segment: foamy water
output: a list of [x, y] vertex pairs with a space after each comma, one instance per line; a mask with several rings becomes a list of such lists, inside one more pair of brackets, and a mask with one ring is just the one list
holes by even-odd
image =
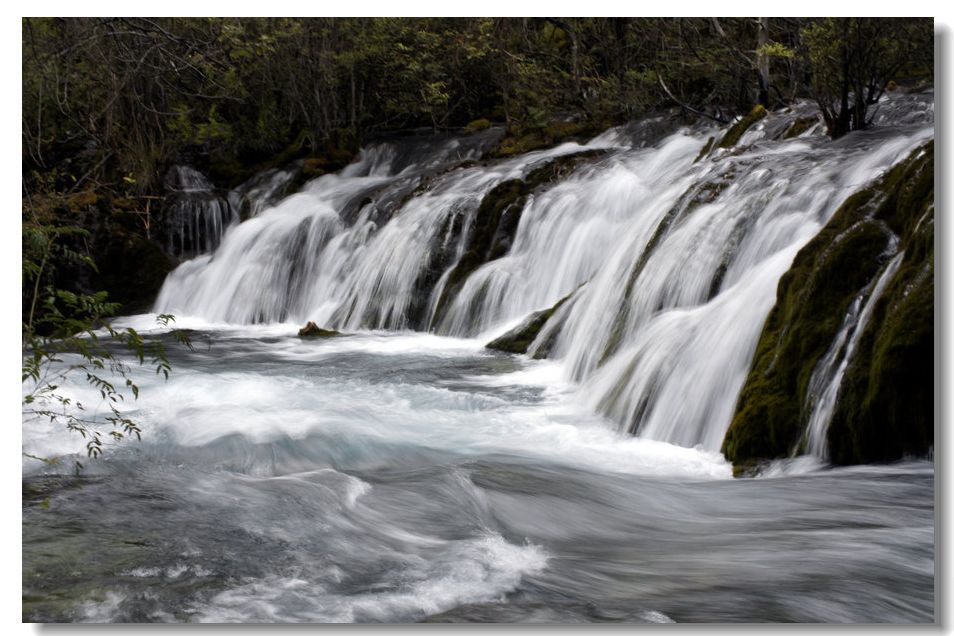
[[[781, 275], [847, 196], [873, 181], [934, 134], [931, 96], [886, 98], [878, 128], [830, 142], [811, 130], [793, 141], [772, 138], [800, 113], [774, 113], [745, 133], [739, 148], [696, 158], [714, 129], [663, 127], [651, 121], [606, 132], [586, 145], [571, 143], [503, 160], [475, 163], [500, 131], [457, 138], [446, 135], [374, 144], [340, 174], [321, 176], [290, 197], [277, 196], [292, 173], [264, 174], [228, 195], [249, 205], [250, 220], [236, 224], [221, 200], [205, 210], [200, 196], [183, 208], [182, 229], [200, 254], [171, 272], [156, 302], [155, 313], [171, 312], [192, 339], [192, 349], [179, 348], [153, 312], [115, 322], [168, 344], [173, 371], [169, 379], [131, 364], [141, 395], [117, 406], [143, 429], [143, 440], [107, 441], [103, 459], [88, 461], [83, 439], [52, 422], [26, 416], [23, 424], [23, 452], [55, 463], [24, 458], [23, 620], [115, 622], [378, 622], [447, 621], [548, 622], [932, 622], [934, 615], [934, 469], [930, 460], [839, 470], [812, 456], [772, 462], [754, 479], [736, 480], [719, 450]], [[506, 255], [479, 266], [440, 312], [439, 300], [466, 248], [480, 202], [497, 184], [524, 176], [550, 160], [586, 150], [602, 152], [528, 197]], [[572, 293], [530, 349], [552, 341], [551, 359], [539, 361], [486, 350], [483, 344]], [[109, 432], [102, 397], [74, 373], [57, 390]], [[301, 339], [296, 332], [307, 319], [348, 332], [335, 338]], [[835, 362], [817, 371], [817, 390], [835, 399], [841, 375]], [[820, 407], [816, 438], [826, 424]]]
[[[361, 333], [327, 340], [299, 339], [292, 325], [248, 326], [202, 324], [182, 318], [179, 323], [205, 329], [192, 332], [194, 352], [170, 345], [173, 373], [166, 383], [148, 369], [135, 370], [142, 396], [122, 408], [143, 427], [143, 440], [111, 445], [99, 461], [69, 454], [83, 448], [83, 439], [39, 421], [24, 422], [24, 451], [61, 460], [55, 466], [24, 460], [24, 618], [37, 621], [388, 622], [435, 620], [683, 622], [688, 621], [925, 621], [933, 612], [933, 467], [925, 463], [859, 470], [828, 470], [822, 463], [771, 466], [760, 480], [732, 480], [730, 467], [718, 453], [620, 434], [612, 422], [588, 409], [561, 364], [489, 352], [473, 340], [414, 334]], [[64, 384], [62, 392], [93, 406], [96, 395], [80, 381]], [[141, 316], [119, 322], [148, 331], [155, 317]], [[72, 476], [74, 456], [87, 464], [81, 476]]]

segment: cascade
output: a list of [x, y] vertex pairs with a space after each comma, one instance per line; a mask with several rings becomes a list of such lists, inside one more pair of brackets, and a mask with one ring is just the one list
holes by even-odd
[[904, 255], [902, 251], [894, 255], [871, 286], [854, 299], [830, 348], [816, 366], [809, 383], [808, 395], [811, 405], [806, 444], [808, 453], [822, 459], [828, 459], [827, 433], [845, 371], [850, 363], [856, 347], [870, 319], [873, 309], [888, 283], [901, 265]]
[[238, 218], [228, 200], [219, 193], [203, 174], [188, 166], [179, 165], [171, 168], [166, 178], [166, 186], [169, 191], [162, 217], [167, 252], [180, 257], [188, 257], [213, 251], [219, 245], [227, 228], [233, 223], [237, 222]]
[[287, 169], [270, 169], [255, 175], [229, 192], [228, 197], [229, 203], [233, 209], [239, 211], [240, 217], [246, 218], [258, 215], [265, 209], [279, 202], [286, 192], [288, 187], [301, 169], [298, 164]]
[[[189, 260], [169, 275], [156, 302], [156, 311], [239, 324], [287, 321], [302, 324], [310, 320], [337, 330], [429, 330], [441, 335], [490, 339], [569, 295], [531, 347], [531, 352], [548, 339], [549, 357], [562, 360], [567, 378], [578, 384], [582, 400], [637, 436], [718, 451], [779, 281], [800, 248], [814, 236], [843, 201], [933, 135], [933, 97], [925, 95], [886, 97], [877, 128], [829, 141], [816, 126], [794, 139], [783, 139], [787, 126], [812, 110], [807, 103], [763, 119], [745, 133], [734, 148], [707, 150], [725, 131], [703, 126], [683, 128], [645, 124], [613, 129], [583, 145], [573, 142], [509, 158], [479, 162], [501, 131], [465, 136], [422, 136], [388, 139], [369, 146], [342, 172], [319, 177], [274, 205], [266, 204], [248, 220], [230, 227], [215, 252]], [[486, 227], [482, 214], [511, 181], [522, 194]], [[526, 183], [548, 165], [556, 176], [532, 187]], [[494, 249], [476, 248], [489, 240]], [[517, 213], [517, 223], [503, 220]]]

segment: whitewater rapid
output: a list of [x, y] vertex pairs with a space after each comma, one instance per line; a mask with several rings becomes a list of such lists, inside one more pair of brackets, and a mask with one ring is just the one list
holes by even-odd
[[[184, 262], [168, 276], [151, 313], [115, 321], [167, 345], [173, 370], [168, 380], [128, 359], [141, 395], [117, 406], [143, 428], [143, 440], [107, 441], [103, 459], [86, 460], [83, 440], [54, 423], [25, 415], [23, 426], [23, 616], [26, 621], [159, 622], [391, 622], [436, 621], [571, 622], [931, 622], [934, 617], [934, 468], [929, 460], [837, 470], [825, 464], [823, 452], [773, 463], [756, 479], [735, 480], [719, 449], [781, 275], [842, 202], [933, 136], [933, 96], [886, 97], [874, 129], [829, 142], [816, 127], [791, 140], [782, 133], [811, 106], [771, 114], [744, 134], [736, 148], [700, 152], [725, 130], [656, 119], [613, 129], [592, 140], [501, 159], [483, 158], [501, 132], [392, 138], [366, 147], [354, 164], [283, 196], [296, 169], [266, 172], [228, 194], [213, 192], [195, 171], [179, 170], [179, 183], [189, 183], [172, 214]], [[482, 204], [496, 187], [550, 165], [560, 168], [521, 202], [517, 227], [498, 243], [508, 247], [455, 284], [453, 270], [468, 259]], [[813, 385], [819, 398], [812, 440], [819, 440], [859, 323], [892, 272], [890, 265], [853, 306]], [[487, 350], [486, 342], [566, 297], [524, 357]], [[108, 429], [99, 393], [75, 373], [56, 390]], [[172, 313], [193, 342], [185, 349], [155, 323], [158, 313]], [[334, 338], [300, 339], [297, 329], [309, 320], [346, 332]], [[579, 163], [571, 170], [552, 163], [575, 155]], [[531, 358], [546, 341], [549, 358]]]
[[[142, 426], [143, 439], [107, 445], [103, 459], [86, 460], [82, 439], [44, 421], [24, 420], [23, 451], [58, 463], [24, 459], [23, 620], [94, 622], [324, 622], [485, 621], [517, 622], [930, 621], [933, 610], [933, 467], [928, 461], [842, 471], [786, 464], [764, 479], [736, 480], [719, 453], [633, 437], [579, 403], [559, 364], [487, 351], [479, 340], [410, 333], [369, 332], [326, 340], [300, 340], [296, 324], [217, 325], [186, 318], [194, 350], [179, 347], [146, 315], [117, 321], [167, 343], [173, 370], [169, 380], [133, 365], [141, 396], [121, 407]], [[61, 386], [63, 394], [93, 407], [98, 395], [79, 377]], [[73, 460], [83, 460], [85, 469], [74, 475]]]
[[[391, 141], [371, 146], [341, 174], [320, 177], [295, 194], [229, 230], [216, 251], [184, 263], [167, 278], [154, 311], [235, 324], [314, 321], [343, 331], [414, 330], [489, 341], [529, 315], [571, 295], [529, 349], [531, 354], [546, 340], [566, 379], [578, 386], [578, 402], [613, 419], [620, 431], [681, 446], [719, 451], [779, 280], [800, 250], [825, 224], [841, 203], [933, 136], [933, 97], [887, 97], [880, 111], [882, 127], [829, 141], [817, 126], [794, 139], [781, 138], [789, 123], [811, 111], [809, 104], [769, 115], [745, 133], [735, 148], [701, 152], [724, 131], [704, 126], [678, 128], [667, 121], [651, 120], [609, 131], [582, 145], [573, 142], [503, 160], [474, 162], [487, 147], [464, 136], [425, 146]], [[553, 183], [537, 188], [524, 202], [509, 250], [472, 271], [445, 307], [440, 300], [479, 225], [480, 202], [500, 183], [525, 177], [536, 168], [583, 151], [599, 153]]]

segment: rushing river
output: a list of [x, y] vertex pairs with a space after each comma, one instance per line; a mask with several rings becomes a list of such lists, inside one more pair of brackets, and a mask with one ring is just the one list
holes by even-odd
[[[720, 451], [781, 277], [843, 202], [935, 137], [933, 93], [882, 98], [873, 128], [830, 141], [818, 122], [791, 138], [792, 125], [819, 115], [808, 102], [765, 116], [730, 148], [716, 147], [725, 130], [657, 117], [610, 130], [584, 144], [570, 142], [512, 157], [487, 159], [501, 128], [470, 135], [408, 135], [372, 143], [341, 173], [322, 175], [285, 198], [297, 168], [265, 172], [225, 195], [185, 166], [170, 174], [176, 187], [167, 222], [178, 254], [193, 255], [168, 276], [153, 308], [192, 330], [194, 350], [176, 347], [147, 314], [118, 321], [169, 341], [173, 373], [167, 382], [147, 368], [134, 370], [143, 394], [121, 407], [143, 428], [143, 440], [118, 443], [74, 476], [73, 457], [85, 442], [53, 423], [25, 419], [23, 451], [59, 464], [24, 459], [23, 618], [29, 621], [401, 622], [405, 621], [854, 622], [933, 622], [935, 605], [934, 469], [931, 460], [833, 470], [823, 462], [828, 424], [856, 338], [850, 335], [872, 312], [858, 297], [811, 382], [818, 399], [808, 434], [811, 455], [779, 462], [754, 479], [735, 479]], [[549, 307], [551, 316], [522, 357], [488, 351], [485, 343]], [[99, 393], [75, 374], [58, 391], [92, 408]], [[348, 334], [330, 339], [300, 339], [296, 330], [309, 319]], [[901, 264], [902, 253], [886, 260], [870, 288], [875, 299]]]
[[[126, 408], [144, 428], [143, 440], [118, 443], [75, 477], [69, 457], [55, 467], [25, 459], [23, 513], [23, 619], [29, 621], [339, 621], [670, 622], [717, 621], [932, 622], [934, 614], [934, 470], [931, 462], [832, 470], [806, 459], [780, 464], [760, 479], [735, 479], [720, 453], [629, 436], [585, 406], [559, 364], [486, 351], [482, 341], [423, 334], [370, 332], [323, 340], [300, 340], [293, 325], [232, 326], [182, 322], [193, 331], [194, 352], [169, 344], [174, 372], [166, 383], [147, 369], [135, 371], [143, 394]], [[82, 440], [44, 422], [24, 422], [24, 452], [49, 458], [82, 450]], [[77, 380], [61, 388], [69, 396], [94, 405], [97, 393]], [[153, 317], [141, 315], [119, 323], [146, 329]]]

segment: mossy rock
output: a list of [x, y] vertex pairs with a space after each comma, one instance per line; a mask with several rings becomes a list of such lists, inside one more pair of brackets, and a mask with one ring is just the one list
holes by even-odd
[[545, 137], [556, 140], [562, 140], [587, 136], [591, 131], [590, 127], [582, 123], [570, 121], [561, 121], [557, 120], [550, 123], [545, 127], [543, 132]]
[[797, 118], [786, 131], [783, 136], [783, 139], [790, 139], [798, 137], [818, 123], [818, 118], [816, 117]]
[[710, 136], [702, 149], [693, 162], [694, 164], [699, 162], [709, 154], [713, 147], [715, 143], [715, 136]]
[[891, 232], [899, 234], [905, 259], [876, 306], [845, 375], [828, 434], [831, 457], [836, 464], [881, 461], [926, 452], [933, 440], [933, 141], [891, 170], [873, 186], [850, 197], [813, 240], [798, 253], [790, 270], [779, 280], [777, 300], [764, 325], [750, 370], [721, 450], [734, 465], [788, 456], [797, 449], [811, 414], [806, 408], [808, 385], [818, 361], [831, 346], [850, 304], [883, 270]]
[[843, 379], [838, 402], [828, 430], [829, 453], [833, 462], [841, 464], [896, 460], [908, 456], [924, 456], [933, 445], [934, 435], [934, 357], [933, 266], [920, 275], [915, 269], [909, 275], [897, 274], [874, 309], [872, 320], [878, 326], [864, 332]]
[[76, 212], [95, 205], [99, 202], [100, 197], [94, 190], [89, 189], [70, 195], [67, 199], [67, 204], [72, 211]]
[[298, 336], [302, 338], [329, 338], [344, 335], [335, 330], [324, 329], [320, 327], [313, 321], [309, 321], [306, 325], [299, 330]]
[[482, 131], [487, 129], [491, 127], [491, 123], [488, 119], [484, 118], [480, 118], [470, 122], [465, 126], [465, 130], [469, 133], [474, 133]]
[[327, 159], [316, 157], [309, 157], [303, 161], [301, 171], [305, 176], [312, 178], [320, 176], [326, 173], [328, 170], [329, 163]]
[[517, 136], [505, 136], [490, 153], [490, 157], [510, 157], [530, 152], [536, 150], [545, 148], [555, 143], [550, 141], [538, 131], [531, 131]]
[[[653, 233], [628, 276], [623, 294], [623, 298], [631, 298], [637, 281], [659, 246], [669, 234], [672, 229], [699, 207], [714, 201], [731, 185], [736, 175], [735, 170], [731, 168], [709, 178], [697, 186], [686, 191], [666, 213], [657, 225]], [[609, 329], [609, 336], [600, 358], [601, 365], [616, 353], [623, 340], [623, 331], [628, 321], [628, 303], [624, 303], [623, 309], [612, 318], [612, 324]], [[709, 287], [718, 291], [724, 271], [718, 272]], [[713, 140], [710, 136], [710, 143], [706, 145], [710, 147]]]
[[749, 128], [762, 119], [768, 114], [766, 109], [761, 105], [757, 105], [744, 117], [732, 126], [725, 134], [719, 143], [718, 147], [723, 149], [734, 147]]
[[[564, 297], [551, 307], [531, 314], [521, 324], [485, 345], [489, 349], [516, 354], [526, 354], [529, 348], [547, 323], [557, 311], [573, 294], [571, 293]], [[538, 351], [534, 353], [534, 358], [545, 358], [548, 350]]]
[[[321, 156], [309, 156], [292, 165], [296, 171], [295, 175], [283, 191], [285, 196], [299, 192], [306, 183], [325, 174], [338, 172], [351, 163], [355, 159], [355, 154], [346, 149], [338, 148], [332, 148], [325, 154]], [[283, 164], [286, 170], [289, 166]]]
[[894, 227], [903, 228], [901, 245], [904, 255], [899, 267], [873, 308], [868, 326], [862, 334], [842, 381], [838, 400], [828, 430], [829, 453], [832, 461], [841, 464], [896, 460], [908, 456], [924, 456], [934, 444], [934, 248], [933, 142], [930, 151], [906, 167], [903, 173], [893, 174], [898, 183], [882, 205], [884, 215]]
[[346, 147], [332, 147], [325, 153], [324, 157], [327, 161], [325, 171], [337, 171], [343, 168], [352, 162], [358, 153]]
[[593, 122], [575, 122], [556, 120], [542, 126], [509, 129], [488, 154], [492, 158], [499, 158], [510, 157], [547, 148], [569, 141], [585, 142], [610, 126], [611, 124], [603, 121]]
[[483, 264], [493, 259], [491, 255], [502, 256], [506, 251], [499, 240], [494, 244], [494, 238], [506, 233], [506, 228], [511, 228], [515, 232], [527, 196], [531, 189], [525, 181], [518, 179], [503, 182], [494, 187], [484, 198], [474, 217], [466, 250], [450, 271], [435, 310], [435, 323], [439, 322], [450, 303], [460, 290], [469, 276]]

